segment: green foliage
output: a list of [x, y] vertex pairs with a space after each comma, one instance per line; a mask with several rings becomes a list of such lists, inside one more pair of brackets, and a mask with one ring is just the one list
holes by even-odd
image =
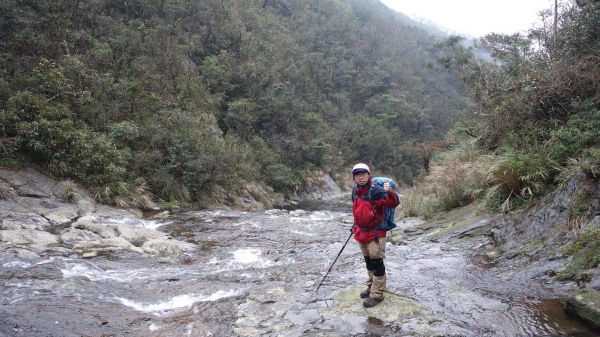
[[[596, 179], [598, 168], [598, 150], [600, 135], [600, 105], [598, 99], [600, 95], [600, 49], [598, 29], [600, 20], [600, 4], [596, 3], [580, 10], [571, 3], [562, 3], [556, 36], [549, 25], [541, 25], [524, 34], [490, 34], [478, 40], [473, 48], [464, 46], [460, 37], [453, 36], [436, 44], [432, 51], [438, 53], [438, 64], [443, 69], [457, 72], [466, 84], [465, 92], [478, 104], [475, 111], [465, 114], [449, 139], [463, 141], [467, 135], [472, 138], [476, 149], [481, 151], [476, 160], [461, 157], [456, 163], [449, 158], [437, 163], [438, 167], [453, 165], [457, 168], [472, 163], [468, 170], [480, 170], [480, 192], [472, 195], [484, 198], [483, 207], [489, 211], [505, 211], [526, 206], [559, 182], [583, 171], [590, 179]], [[419, 197], [430, 203], [429, 210], [443, 211], [444, 199], [455, 200], [457, 204], [449, 203], [451, 208], [461, 204], [459, 196], [463, 195], [456, 186], [455, 179], [442, 180], [432, 174], [419, 186], [421, 192], [430, 195]], [[454, 197], [446, 198], [444, 190], [456, 192]], [[447, 170], [442, 170], [444, 178], [454, 176]], [[492, 62], [475, 57], [484, 53]], [[442, 185], [434, 188], [428, 179]]]
[[274, 187], [275, 191], [284, 193], [289, 196], [294, 192], [294, 188], [299, 185], [300, 181], [292, 169], [288, 167], [283, 164], [275, 164], [266, 167], [264, 173], [268, 180], [270, 185]]
[[145, 181], [141, 178], [137, 178], [130, 182], [119, 181], [93, 189], [94, 191], [95, 197], [98, 201], [108, 203], [114, 203], [116, 206], [126, 208], [134, 207], [144, 209], [149, 209], [154, 207], [153, 196], [148, 189]]
[[[3, 164], [32, 162], [43, 165], [56, 174], [71, 177], [98, 190], [97, 198], [122, 205], [147, 205], [149, 193], [166, 202], [236, 202], [237, 193], [260, 196], [276, 193], [291, 195], [304, 183], [306, 172], [343, 170], [357, 161], [367, 161], [381, 172], [396, 176], [407, 185], [419, 172], [419, 160], [396, 150], [407, 143], [440, 139], [452, 125], [455, 117], [469, 103], [460, 97], [460, 84], [455, 76], [428, 70], [424, 64], [436, 58], [425, 48], [433, 43], [433, 37], [377, 1], [338, 0], [293, 2], [291, 12], [262, 7], [264, 1], [219, 1], [141, 0], [130, 3], [107, 1], [27, 1], [5, 0], [0, 5], [0, 149]], [[262, 188], [254, 186], [255, 181], [269, 185]]]
[[423, 176], [422, 180], [417, 181], [411, 190], [404, 196], [400, 207], [407, 215], [420, 216], [428, 219], [442, 212], [451, 210], [458, 207], [465, 206], [479, 199], [489, 186], [489, 162], [483, 160], [484, 156], [478, 156], [469, 143], [464, 143], [445, 154], [431, 168], [430, 174]]
[[74, 125], [71, 112], [62, 104], [47, 104], [41, 96], [25, 92], [17, 94], [9, 99], [7, 112], [0, 116], [0, 122], [4, 127], [3, 138], [15, 140], [13, 152], [19, 151], [31, 160], [47, 165], [51, 172], [67, 176], [72, 176], [81, 179], [84, 183], [92, 185], [108, 183], [120, 179], [125, 171], [125, 164], [122, 153], [102, 134], [97, 134], [84, 127], [78, 128]]
[[548, 152], [544, 147], [530, 149], [530, 151], [525, 153], [510, 149], [506, 149], [501, 155], [490, 159], [493, 163], [489, 170], [491, 174], [491, 184], [498, 186], [505, 196], [509, 197], [512, 195], [520, 196], [533, 195], [544, 189], [553, 175], [552, 161]]
[[569, 158], [575, 158], [579, 153], [585, 149], [596, 146], [600, 146], [600, 111], [595, 109], [585, 109], [580, 111], [569, 119], [566, 125], [551, 131], [551, 141], [553, 152], [553, 156], [557, 162], [564, 162]]
[[581, 275], [582, 271], [591, 268], [597, 267], [600, 263], [600, 231], [596, 228], [588, 228], [578, 234], [572, 242], [565, 248], [564, 253], [573, 256], [566, 268], [557, 275], [557, 280], [563, 280], [574, 279]]

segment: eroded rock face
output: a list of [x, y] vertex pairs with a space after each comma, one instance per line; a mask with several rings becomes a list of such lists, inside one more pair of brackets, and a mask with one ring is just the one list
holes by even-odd
[[[89, 257], [108, 251], [126, 251], [154, 255], [162, 258], [175, 259], [196, 246], [192, 244], [174, 240], [164, 233], [152, 228], [145, 228], [141, 211], [136, 209], [125, 210], [97, 203], [89, 192], [79, 185], [73, 184], [67, 189], [65, 183], [47, 176], [30, 167], [18, 171], [0, 170], [0, 182], [5, 192], [1, 194], [6, 198], [0, 201], [0, 248], [15, 250], [20, 255], [30, 255], [21, 252], [28, 251], [35, 255], [44, 254]], [[73, 194], [67, 199], [66, 190]]]
[[313, 185], [304, 187], [303, 189], [296, 199], [296, 201], [315, 200], [324, 200], [336, 198], [342, 196], [342, 191], [339, 187], [328, 174], [324, 174], [321, 180]]

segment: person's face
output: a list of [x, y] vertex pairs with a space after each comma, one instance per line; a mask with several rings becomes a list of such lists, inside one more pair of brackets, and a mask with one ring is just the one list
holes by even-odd
[[360, 185], [363, 185], [367, 183], [370, 177], [370, 174], [367, 172], [360, 172], [353, 175], [353, 177], [355, 182]]

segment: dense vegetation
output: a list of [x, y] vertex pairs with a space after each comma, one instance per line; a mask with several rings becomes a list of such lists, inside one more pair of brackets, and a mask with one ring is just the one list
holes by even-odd
[[[600, 2], [591, 2], [581, 8], [572, 2], [562, 4], [558, 12], [556, 31], [554, 27], [554, 16], [551, 11], [541, 12], [541, 20], [537, 26], [524, 34], [505, 35], [491, 34], [477, 41], [476, 48], [465, 48], [460, 44], [461, 38], [453, 36], [436, 44], [438, 48], [446, 53], [439, 61], [438, 66], [459, 74], [467, 84], [465, 92], [475, 100], [477, 108], [459, 122], [448, 140], [455, 144], [454, 149], [438, 157], [428, 176], [418, 182], [405, 201], [406, 214], [432, 215], [482, 199], [487, 211], [505, 211], [527, 204], [574, 174], [579, 174], [593, 182], [597, 180], [600, 172]], [[595, 215], [588, 210], [589, 198], [595, 189], [585, 188], [579, 206], [572, 210], [572, 223], [565, 226], [578, 227]], [[491, 60], [486, 62], [474, 56], [483, 52], [491, 56]]]
[[98, 199], [125, 205], [146, 204], [148, 193], [165, 202], [238, 202], [243, 195], [266, 201], [273, 191], [290, 196], [316, 171], [342, 172], [355, 161], [363, 161], [407, 184], [422, 170], [418, 154], [400, 148], [442, 139], [468, 101], [459, 95], [460, 79], [455, 75], [429, 69], [426, 65], [436, 59], [430, 48], [434, 38], [376, 0], [245, 0], [112, 0], [5, 0], [0, 3], [0, 166], [13, 166], [33, 163], [56, 175], [74, 178], [93, 189]]

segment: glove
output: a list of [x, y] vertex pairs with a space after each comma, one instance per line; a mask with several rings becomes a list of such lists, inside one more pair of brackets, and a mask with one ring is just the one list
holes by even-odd
[[353, 224], [350, 229], [350, 232], [353, 233], [353, 230], [355, 226], [355, 224]]

